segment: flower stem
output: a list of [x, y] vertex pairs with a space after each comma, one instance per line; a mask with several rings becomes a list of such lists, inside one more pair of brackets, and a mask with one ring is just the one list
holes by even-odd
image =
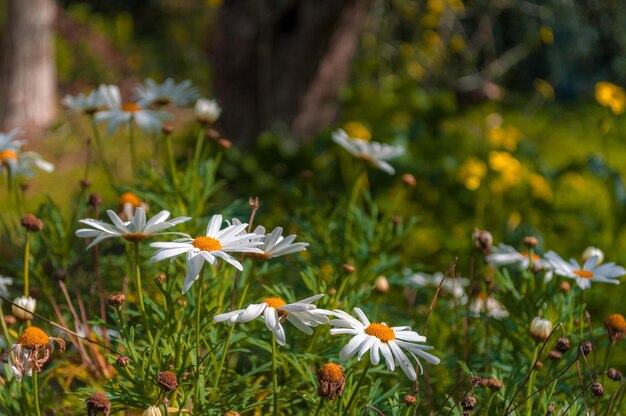
[[580, 294], [580, 315], [579, 319], [580, 335], [580, 340], [581, 342], [584, 338], [584, 289], [581, 289]]
[[99, 131], [94, 121], [92, 115], [91, 124], [93, 133], [96, 143], [96, 145], [99, 155], [101, 161], [105, 170], [105, 173], [110, 184], [114, 188], [116, 188], [111, 169], [105, 157], [100, 135]]
[[272, 368], [273, 390], [273, 416], [278, 416], [278, 398], [277, 391], [278, 387], [277, 382], [277, 371], [276, 366], [277, 360], [277, 356], [276, 339], [272, 335]]
[[178, 188], [177, 179], [177, 172], [175, 159], [171, 142], [171, 136], [169, 133], [166, 137], [166, 150], [169, 166], [171, 176], [174, 187], [176, 189]]
[[39, 396], [38, 398], [39, 393], [37, 375], [38, 375], [37, 371], [33, 371], [32, 379], [33, 387], [33, 392], [35, 408], [35, 415], [37, 416], [41, 416], [41, 413], [39, 403]]
[[[535, 378], [536, 376], [536, 371], [531, 371], [529, 381], [527, 385], [527, 393], [526, 395], [527, 397], [531, 395], [534, 387]], [[538, 361], [539, 355], [538, 357], [540, 345], [537, 345], [534, 350], [532, 362], [535, 363], [537, 359]], [[527, 408], [527, 413], [526, 411], [527, 416], [532, 416], [533, 402], [534, 401], [529, 401], [529, 404]]]
[[205, 128], [201, 127], [199, 131], [199, 134], [197, 139], [195, 151], [194, 155], [192, 172], [195, 176], [197, 173], [197, 166], [199, 162], [199, 160], [201, 156], [205, 134]]
[[153, 340], [149, 323], [148, 317], [146, 313], [143, 295], [142, 285], [141, 278], [140, 261], [139, 246], [139, 241], [133, 242], [134, 249], [134, 253], [135, 283], [136, 283], [139, 301], [139, 305], [142, 316], [144, 320], [146, 332], [151, 344]]
[[137, 158], [135, 138], [134, 130], [133, 125], [133, 119], [131, 118], [129, 122], [129, 140], [130, 144], [131, 162], [133, 176], [137, 175], [136, 174], [137, 164]]
[[23, 267], [24, 287], [24, 297], [29, 297], [29, 268], [30, 246], [30, 232], [26, 231], [25, 239], [24, 252], [24, 263]]
[[[199, 286], [198, 290], [198, 294], [196, 302], [196, 368], [198, 375], [196, 379], [195, 394], [194, 410], [201, 414], [201, 406], [202, 402], [200, 398], [200, 376], [199, 376], [201, 369], [201, 355], [200, 357], [201, 349], [200, 333], [201, 317], [201, 310], [200, 305], [202, 304], [203, 288], [203, 282], [204, 272], [207, 267], [203, 267], [203, 268], [200, 272], [199, 278], [197, 283]], [[195, 406], [196, 402], [198, 404], [198, 408], [196, 411]]]
[[323, 407], [325, 401], [325, 397], [321, 395], [320, 400], [315, 413], [315, 416], [317, 416], [320, 414], [321, 410]]
[[353, 390], [353, 391], [346, 407], [343, 414], [344, 416], [348, 416], [350, 415], [350, 411], [355, 400], [359, 389], [360, 389], [361, 385], [365, 379], [366, 376], [369, 369], [369, 364], [366, 360], [365, 363], [365, 367], [361, 375], [361, 376]]

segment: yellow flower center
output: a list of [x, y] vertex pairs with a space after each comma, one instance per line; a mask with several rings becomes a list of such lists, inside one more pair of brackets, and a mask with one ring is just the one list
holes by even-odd
[[128, 241], [133, 242], [142, 241], [150, 237], [148, 234], [142, 233], [128, 233], [130, 234], [125, 234], [121, 237]]
[[574, 273], [574, 274], [582, 278], [589, 279], [593, 278], [594, 274], [592, 272], [585, 270], [576, 270], [572, 272]]
[[16, 341], [23, 347], [29, 349], [35, 349], [38, 347], [43, 347], [47, 345], [49, 341], [48, 335], [43, 331], [37, 327], [32, 326], [25, 329]]
[[384, 343], [395, 339], [395, 334], [393, 330], [384, 324], [376, 323], [372, 323], [366, 328], [364, 332], [369, 335], [376, 337]]
[[120, 196], [119, 200], [119, 204], [123, 205], [128, 203], [129, 204], [133, 205], [135, 207], [139, 207], [141, 206], [141, 202], [139, 198], [134, 194], [130, 192], [125, 192]]
[[207, 252], [220, 250], [222, 247], [221, 243], [217, 239], [210, 237], [198, 237], [194, 239], [192, 245], [195, 247], [203, 251], [207, 251]]
[[606, 325], [606, 326], [614, 330], [621, 332], [626, 331], [626, 320], [623, 315], [619, 314], [612, 314], [607, 318]]
[[0, 152], [0, 163], [5, 163], [10, 159], [15, 160], [19, 159], [16, 153], [10, 150], [6, 149]]
[[133, 113], [141, 110], [141, 108], [138, 104], [134, 103], [123, 103], [122, 106], [122, 111], [127, 112], [133, 112]]
[[278, 310], [278, 309], [283, 306], [287, 303], [280, 298], [278, 297], [270, 297], [268, 298], [263, 299], [261, 303], [266, 303], [271, 307]]
[[[540, 256], [534, 253], [533, 252], [532, 260], [533, 258], [533, 262], [537, 262], [542, 259], [541, 258]], [[523, 252], [521, 253], [523, 257], [527, 258], [529, 257], [529, 253], [527, 252]]]
[[341, 366], [333, 363], [328, 363], [321, 366], [318, 371], [319, 376], [324, 380], [330, 382], [337, 382], [341, 381], [344, 376]]

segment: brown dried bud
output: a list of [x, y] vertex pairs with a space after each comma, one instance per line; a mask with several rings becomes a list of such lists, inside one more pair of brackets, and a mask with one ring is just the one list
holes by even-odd
[[474, 410], [475, 406], [476, 406], [477, 402], [476, 398], [473, 396], [467, 396], [467, 397], [463, 399], [460, 403], [463, 409], [463, 410], [468, 411]]
[[66, 278], [68, 274], [67, 270], [60, 268], [59, 270], [58, 268], [54, 274], [54, 278], [58, 281], [64, 281]]
[[554, 360], [560, 360], [562, 357], [562, 353], [559, 352], [555, 350], [551, 350], [548, 354], [548, 357]]
[[471, 413], [469, 412], [463, 412], [462, 411], [461, 416], [471, 416]]
[[157, 375], [157, 381], [163, 391], [167, 393], [168, 392], [175, 390], [178, 386], [177, 378], [175, 372], [166, 371], [164, 372], [159, 372]]
[[414, 406], [417, 402], [417, 400], [415, 396], [411, 395], [406, 395], [403, 397], [403, 401], [406, 406]]
[[126, 301], [126, 297], [123, 293], [117, 292], [110, 294], [107, 299], [107, 301], [110, 306], [117, 307], [124, 305]]
[[207, 130], [206, 135], [209, 138], [214, 140], [218, 140], [221, 136], [221, 134], [215, 129], [211, 128]]
[[610, 341], [614, 343], [619, 341], [623, 339], [626, 335], [626, 320], [623, 315], [616, 313], [610, 315], [605, 322], [605, 327], [607, 331], [607, 335]]
[[353, 273], [357, 270], [356, 269], [353, 265], [347, 264], [343, 264], [342, 266], [343, 270], [347, 273]]
[[14, 325], [16, 322], [17, 324], [17, 319], [15, 316], [11, 315], [5, 315], [4, 319], [6, 324], [9, 326]]
[[221, 138], [217, 140], [217, 143], [220, 147], [224, 149], [228, 149], [232, 147], [232, 143], [230, 140], [223, 138]]
[[175, 129], [173, 124], [169, 124], [169, 123], [167, 124], [163, 124], [161, 130], [163, 134], [168, 135], [172, 133]]
[[87, 416], [97, 416], [101, 412], [105, 416], [109, 416], [111, 409], [111, 405], [110, 401], [106, 395], [102, 392], [96, 391], [92, 395], [88, 397], [86, 401], [87, 411]]
[[102, 201], [102, 197], [97, 193], [91, 193], [89, 196], [88, 204], [93, 207], [96, 207], [101, 205], [103, 200]]
[[539, 370], [543, 368], [544, 366], [543, 362], [539, 361], [536, 361], [535, 366], [535, 368]]
[[320, 397], [324, 397], [331, 401], [342, 395], [344, 388], [346, 378], [341, 366], [333, 363], [328, 363], [321, 366], [316, 373], [318, 382], [318, 394]]
[[394, 225], [398, 226], [399, 225], [402, 223], [402, 219], [401, 217], [397, 215], [393, 215], [391, 218], [392, 221]]
[[503, 382], [497, 379], [492, 378], [488, 380], [488, 385], [487, 383], [488, 388], [492, 390], [493, 391], [498, 391], [502, 389], [504, 387]]
[[158, 282], [164, 283], [167, 279], [167, 275], [164, 273], [159, 273], [155, 276], [155, 280], [160, 281]]
[[82, 189], [88, 189], [91, 185], [91, 181], [90, 181], [87, 179], [81, 179], [80, 182], [79, 182]]
[[417, 183], [416, 178], [411, 174], [403, 174], [402, 176], [402, 180], [404, 183], [406, 185], [410, 187], [415, 187]]
[[535, 248], [539, 245], [537, 244], [539, 243], [537, 238], [533, 236], [528, 236], [523, 239], [523, 244], [530, 248]]
[[477, 376], [471, 376], [470, 378], [470, 382], [472, 386], [479, 386], [484, 387], [486, 384], [487, 383], [483, 384], [483, 380], [487, 380], [481, 377]]
[[20, 224], [28, 231], [33, 232], [37, 232], [42, 230], [44, 226], [43, 221], [31, 213], [29, 213], [21, 219]]
[[389, 290], [390, 286], [387, 279], [385, 275], [381, 275], [376, 278], [374, 285], [376, 290], [380, 293], [385, 293]]
[[119, 367], [125, 367], [130, 364], [130, 358], [127, 356], [121, 356], [117, 358], [116, 363]]
[[587, 356], [592, 352], [593, 348], [593, 346], [591, 342], [587, 340], [583, 340], [579, 345], [579, 352], [585, 356]]
[[557, 340], [555, 348], [558, 352], [562, 353], [566, 353], [570, 348], [570, 341], [567, 337], [562, 337]]
[[328, 289], [327, 292], [331, 296], [336, 294], [337, 293], [337, 289], [333, 287], [332, 287]]
[[603, 385], [599, 383], [596, 382], [592, 384], [590, 388], [591, 392], [597, 397], [601, 397], [603, 395], [604, 391]]
[[622, 374], [617, 370], [613, 368], [610, 368], [607, 372], [607, 377], [612, 380], [616, 381], [620, 381], [622, 377]]
[[550, 404], [547, 409], [547, 414], [554, 414], [555, 410], [555, 408], [554, 404]]
[[30, 189], [30, 184], [27, 182], [20, 182], [19, 185], [20, 189], [24, 192], [28, 191], [29, 187]]
[[475, 227], [472, 237], [473, 245], [476, 250], [480, 252], [485, 256], [490, 255], [492, 250], [493, 244], [493, 238], [491, 233], [487, 231], [481, 230]]
[[559, 288], [562, 293], [566, 294], [570, 292], [571, 290], [571, 285], [569, 282], [565, 281], [561, 283]]

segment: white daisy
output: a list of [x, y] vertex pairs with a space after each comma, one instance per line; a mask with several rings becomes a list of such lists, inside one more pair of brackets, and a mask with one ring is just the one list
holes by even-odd
[[133, 121], [145, 132], [157, 132], [161, 130], [163, 120], [171, 118], [170, 114], [165, 112], [145, 109], [140, 104], [130, 102], [126, 103], [122, 103], [120, 91], [118, 87], [114, 85], [101, 86], [104, 99], [107, 111], [100, 111], [95, 114], [95, 122], [108, 122], [108, 133], [112, 134], [117, 130], [120, 125], [127, 124]]
[[509, 314], [505, 307], [498, 301], [492, 297], [481, 293], [471, 300], [468, 309], [471, 314], [475, 317], [479, 317], [481, 313], [489, 317], [500, 320], [507, 318]]
[[87, 95], [81, 94], [74, 96], [68, 94], [63, 98], [62, 103], [71, 111], [78, 114], [86, 114], [90, 115], [102, 110], [104, 110], [106, 105], [104, 97], [104, 91], [107, 87], [102, 85], [97, 89], [93, 90]]
[[217, 315], [213, 318], [214, 322], [222, 322], [227, 321], [229, 325], [239, 322], [249, 322], [262, 315], [267, 328], [271, 331], [278, 344], [284, 346], [286, 342], [284, 329], [282, 323], [286, 320], [293, 324], [296, 328], [309, 335], [313, 333], [312, 327], [316, 327], [322, 324], [328, 323], [328, 316], [332, 312], [318, 308], [312, 303], [323, 297], [322, 293], [290, 304], [288, 304], [279, 297], [269, 297], [264, 299], [258, 304], [250, 304], [247, 308], [233, 311]]
[[[529, 252], [519, 252], [511, 246], [504, 244], [499, 244], [498, 246], [493, 248], [492, 254], [486, 256], [485, 260], [497, 267], [509, 265], [517, 265], [522, 269], [527, 269], [529, 266]], [[539, 255], [533, 252], [533, 264], [539, 268], [543, 268], [546, 266]]]
[[[267, 260], [271, 258], [287, 255], [306, 250], [309, 244], [304, 242], [292, 243], [296, 239], [296, 235], [290, 235], [286, 237], [282, 237], [283, 227], [276, 227], [271, 233], [265, 233], [266, 230], [264, 226], [259, 225], [254, 229], [253, 233], [257, 235], [259, 239], [263, 244], [258, 247], [264, 253], [260, 254], [252, 253], [246, 255], [256, 260]], [[233, 218], [232, 223], [236, 225], [241, 223], [238, 219]]]
[[259, 239], [259, 236], [253, 233], [242, 233], [248, 224], [230, 225], [220, 230], [223, 221], [221, 215], [214, 215], [209, 221], [206, 231], [206, 236], [201, 236], [194, 238], [190, 236], [170, 242], [154, 242], [150, 246], [158, 249], [150, 260], [155, 262], [174, 257], [182, 254], [186, 254], [187, 271], [183, 289], [184, 294], [198, 278], [202, 267], [205, 261], [211, 264], [217, 264], [217, 257], [229, 263], [239, 270], [243, 270], [243, 266], [227, 252], [255, 253], [262, 254], [261, 250], [256, 247], [263, 244]]
[[222, 109], [219, 105], [215, 99], [209, 99], [201, 98], [196, 101], [195, 106], [195, 112], [196, 118], [199, 122], [204, 123], [210, 124], [214, 123], [218, 119], [221, 114]]
[[16, 128], [7, 133], [0, 133], [0, 152], [5, 150], [9, 150], [14, 152], [18, 151], [25, 142], [20, 140], [14, 140], [16, 136], [20, 135], [22, 132], [20, 129]]
[[418, 356], [433, 364], [440, 364], [440, 359], [424, 351], [435, 347], [416, 344], [426, 341], [426, 337], [420, 335], [407, 326], [397, 327], [390, 327], [383, 323], [371, 323], [360, 308], [355, 307], [354, 310], [359, 320], [340, 310], [333, 311], [337, 318], [330, 321], [331, 325], [336, 327], [330, 330], [331, 335], [344, 334], [354, 335], [340, 353], [340, 358], [345, 361], [358, 352], [359, 361], [366, 352], [370, 350], [370, 362], [375, 365], [379, 364], [381, 352], [389, 370], [393, 371], [397, 363], [409, 379], [416, 380], [416, 374], [414, 366], [402, 349], [408, 351], [422, 369]]
[[461, 277], [447, 277], [441, 285], [444, 274], [440, 272], [437, 272], [433, 274], [419, 273], [413, 273], [408, 269], [404, 271], [405, 277], [405, 283], [410, 286], [425, 287], [430, 287], [437, 288], [440, 284], [443, 291], [450, 294], [457, 299], [463, 304], [467, 303], [468, 299], [464, 288], [469, 286], [469, 280]]
[[576, 260], [570, 259], [569, 263], [562, 259], [557, 253], [550, 251], [545, 256], [552, 266], [556, 274], [570, 278], [575, 279], [580, 288], [584, 290], [591, 287], [591, 282], [601, 282], [615, 284], [619, 284], [618, 278], [626, 273], [626, 269], [613, 263], [605, 263], [598, 266], [598, 257], [594, 255], [588, 258], [581, 267]]
[[163, 233], [164, 230], [192, 219], [189, 217], [180, 217], [169, 220], [170, 212], [165, 210], [160, 212], [146, 222], [146, 214], [144, 208], [140, 207], [135, 210], [135, 213], [131, 221], [123, 221], [113, 210], [106, 210], [112, 224], [109, 224], [101, 220], [89, 219], [81, 219], [79, 222], [93, 228], [85, 228], [77, 230], [75, 234], [80, 238], [91, 238], [95, 239], [86, 247], [89, 249], [104, 240], [115, 237], [119, 237], [132, 242], [144, 240], [154, 235], [171, 234], [187, 235], [182, 233]]
[[350, 138], [344, 130], [340, 129], [332, 133], [332, 137], [333, 141], [340, 145], [355, 157], [365, 161], [375, 166], [389, 174], [394, 174], [395, 170], [386, 160], [395, 158], [405, 153], [403, 147], [384, 144], [376, 142]]
[[185, 106], [197, 99], [199, 96], [199, 91], [197, 87], [193, 86], [191, 80], [185, 80], [178, 84], [171, 78], [166, 79], [164, 83], [158, 84], [153, 80], [149, 78], [145, 80], [145, 85], [140, 85], [134, 88], [134, 96], [138, 104], [145, 107], [154, 104], [158, 106], [163, 106], [171, 103], [177, 106]]

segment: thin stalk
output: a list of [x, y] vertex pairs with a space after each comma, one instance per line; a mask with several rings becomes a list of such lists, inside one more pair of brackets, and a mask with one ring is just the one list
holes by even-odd
[[199, 132], [196, 144], [192, 168], [193, 167], [192, 171], [194, 175], [197, 173], [197, 167], [202, 152], [203, 144], [205, 137], [205, 128], [201, 125]]
[[[534, 371], [533, 371], [530, 376], [529, 381], [527, 385], [527, 396], [530, 396], [532, 393], [536, 376], [536, 372]], [[533, 403], [535, 403], [533, 401], [529, 401], [526, 414], [528, 416], [532, 416]], [[538, 356], [539, 350], [539, 345], [537, 345], [534, 350], [533, 357], [533, 362], [534, 362], [540, 357]]]
[[23, 275], [24, 279], [24, 297], [29, 297], [29, 268], [30, 246], [30, 233], [27, 231], [25, 236], [24, 255]]
[[7, 343], [7, 345], [11, 345], [12, 343], [11, 339], [5, 319], [1, 303], [0, 304], [0, 323], [2, 327], [3, 335]]
[[92, 129], [100, 159], [104, 167], [107, 178], [110, 184], [114, 188], [116, 188], [116, 184], [114, 179], [112, 173], [110, 166], [108, 163], [104, 154], [104, 150], [101, 139], [99, 131], [94, 121], [92, 115], [91, 122]]
[[584, 291], [582, 288], [580, 291], [580, 315], [579, 319], [580, 335], [580, 340], [581, 342], [584, 338]]
[[273, 391], [273, 416], [278, 416], [278, 396], [277, 391], [278, 387], [277, 378], [277, 356], [276, 339], [272, 335], [272, 369]]
[[346, 407], [344, 411], [343, 415], [346, 416], [350, 415], [350, 411], [353, 404], [356, 398], [358, 391], [360, 388], [362, 384], [365, 379], [370, 366], [368, 361], [365, 361], [365, 367], [360, 378], [357, 383], [353, 391]]
[[146, 313], [143, 295], [142, 283], [141, 278], [140, 260], [139, 247], [139, 241], [133, 242], [134, 249], [134, 253], [135, 283], [137, 287], [138, 296], [139, 300], [139, 305], [140, 309], [145, 325], [145, 329], [151, 344], [153, 342], [153, 338], [151, 333], [151, 329], [149, 323], [148, 317]]
[[198, 377], [196, 379], [195, 394], [194, 411], [196, 401], [199, 405], [197, 412], [198, 411], [201, 415], [201, 405], [202, 403], [200, 399], [200, 379], [199, 375], [201, 368], [201, 360], [200, 351], [201, 347], [200, 336], [201, 314], [201, 310], [200, 305], [202, 304], [203, 288], [203, 282], [204, 272], [207, 267], [203, 267], [203, 270], [201, 270], [197, 284], [199, 285], [198, 292], [198, 296], [196, 302], [196, 368], [198, 373]]
[[604, 383], [606, 372], [607, 374], [608, 367], [608, 363], [611, 350], [613, 343], [614, 342], [610, 341], [608, 346], [605, 357], [603, 366], [603, 370], [604, 370], [602, 374], [601, 381], [602, 385]]
[[177, 174], [177, 169], [172, 146], [171, 141], [171, 135], [167, 133], [165, 143], [166, 141], [166, 151], [169, 165], [170, 173], [175, 189], [178, 189]]
[[129, 121], [129, 138], [130, 146], [131, 160], [131, 164], [133, 176], [136, 176], [137, 163], [137, 155], [136, 150], [135, 135], [133, 125], [133, 119], [132, 117]]
[[317, 416], [320, 414], [321, 410], [323, 407], [325, 401], [325, 397], [323, 396], [321, 396], [317, 407], [316, 409], [315, 416]]
[[39, 403], [39, 396], [38, 398], [39, 393], [37, 375], [38, 375], [37, 371], [34, 371], [32, 376], [33, 390], [34, 399], [35, 407], [35, 415], [37, 416], [41, 416], [41, 413]]

